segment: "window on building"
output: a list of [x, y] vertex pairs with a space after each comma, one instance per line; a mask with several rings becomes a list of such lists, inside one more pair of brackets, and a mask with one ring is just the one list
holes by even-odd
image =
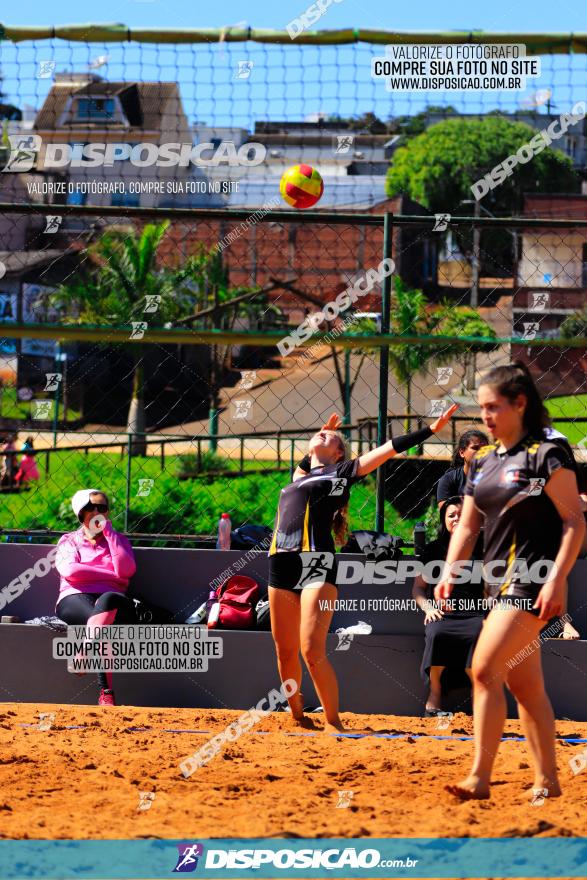
[[139, 207], [139, 197], [138, 195], [123, 193], [113, 193], [111, 201], [111, 205], [115, 207]]
[[76, 206], [82, 206], [86, 204], [87, 198], [87, 194], [84, 192], [78, 192], [75, 191], [67, 193], [66, 204]]
[[568, 156], [574, 159], [576, 157], [577, 147], [577, 138], [573, 136], [568, 136], [565, 138], [566, 144], [566, 151]]
[[115, 108], [115, 103], [114, 98], [100, 97], [78, 97], [76, 104], [76, 118], [81, 121], [108, 120], [114, 118]]

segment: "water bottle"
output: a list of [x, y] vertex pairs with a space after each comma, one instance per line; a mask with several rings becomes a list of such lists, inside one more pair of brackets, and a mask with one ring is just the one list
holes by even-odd
[[215, 586], [210, 588], [208, 599], [205, 604], [205, 616], [209, 615], [212, 607], [217, 600], [217, 595]]
[[210, 611], [207, 624], [208, 628], [215, 628], [217, 625], [220, 609], [220, 602], [215, 602]]
[[420, 558], [424, 550], [426, 543], [426, 530], [425, 523], [419, 520], [414, 527], [414, 549], [416, 557]]
[[218, 524], [218, 535], [216, 549], [226, 550], [230, 550], [231, 546], [231, 532], [232, 530], [230, 517], [228, 513], [222, 513], [221, 517]]
[[204, 602], [201, 606], [188, 617], [185, 622], [187, 624], [199, 624], [205, 622], [208, 611], [208, 602]]

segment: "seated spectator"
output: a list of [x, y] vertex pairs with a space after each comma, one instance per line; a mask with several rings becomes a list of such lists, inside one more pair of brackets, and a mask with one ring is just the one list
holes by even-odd
[[486, 434], [476, 429], [471, 429], [464, 432], [459, 438], [453, 457], [450, 469], [442, 476], [437, 485], [437, 502], [439, 506], [449, 498], [463, 495], [470, 462], [477, 451], [483, 446], [489, 444], [489, 440]]
[[24, 453], [19, 465], [19, 468], [14, 478], [16, 485], [20, 487], [27, 482], [38, 480], [40, 476], [35, 456], [36, 454], [33, 445], [32, 437], [28, 437], [21, 448], [21, 452]]
[[[423, 675], [429, 683], [429, 694], [426, 702], [425, 716], [435, 716], [442, 712], [441, 701], [442, 697], [441, 678], [444, 669], [463, 670], [471, 677], [471, 665], [474, 649], [483, 624], [484, 611], [483, 606], [484, 590], [483, 583], [456, 584], [451, 597], [451, 607], [443, 610], [432, 604], [435, 584], [428, 584], [420, 574], [415, 580], [412, 592], [412, 596], [425, 615], [425, 647], [421, 670]], [[445, 500], [440, 511], [440, 527], [437, 539], [426, 545], [422, 558], [423, 563], [445, 560], [451, 536], [458, 524], [462, 510], [463, 498], [456, 496]], [[472, 559], [482, 558], [476, 547]]]
[[12, 487], [16, 468], [16, 458], [15, 435], [7, 435], [4, 440], [0, 448], [0, 454], [4, 455], [0, 469], [0, 485], [8, 488]]
[[[55, 614], [69, 625], [87, 625], [89, 639], [94, 627], [137, 623], [133, 601], [125, 595], [129, 581], [137, 568], [129, 540], [114, 530], [109, 519], [109, 502], [105, 493], [96, 489], [84, 489], [75, 493], [71, 502], [73, 510], [82, 525], [78, 530], [63, 535], [57, 544], [56, 567], [61, 577]], [[115, 706], [111, 671], [97, 674], [100, 690], [98, 705]]]

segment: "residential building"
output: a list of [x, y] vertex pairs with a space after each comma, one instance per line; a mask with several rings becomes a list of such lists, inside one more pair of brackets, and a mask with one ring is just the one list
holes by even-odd
[[[561, 322], [587, 304], [587, 227], [563, 228], [547, 227], [527, 227], [520, 231], [521, 247], [516, 288], [513, 297], [513, 335], [559, 338]], [[541, 390], [549, 395], [587, 392], [587, 350], [583, 348], [570, 348], [550, 346], [539, 348], [521, 345], [512, 347], [512, 355], [521, 357], [529, 364], [540, 383]], [[523, 215], [530, 218], [587, 220], [587, 195], [565, 194], [526, 195]]]

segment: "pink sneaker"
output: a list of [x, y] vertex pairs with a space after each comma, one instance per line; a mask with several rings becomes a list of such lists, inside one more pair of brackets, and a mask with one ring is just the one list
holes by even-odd
[[116, 704], [113, 690], [109, 689], [101, 689], [98, 702], [98, 705], [103, 706], [115, 706]]

